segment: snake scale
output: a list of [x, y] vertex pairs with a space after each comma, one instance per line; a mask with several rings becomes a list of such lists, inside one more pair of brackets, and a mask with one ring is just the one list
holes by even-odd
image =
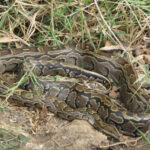
[[[1, 74], [11, 71], [20, 71], [20, 75], [27, 71], [26, 64], [31, 72], [31, 69], [37, 76], [37, 81], [42, 88], [42, 92], [41, 97], [28, 91], [24, 91], [16, 93], [14, 92], [9, 99], [16, 101], [25, 105], [38, 105], [41, 101], [46, 106], [48, 110], [55, 113], [61, 117], [68, 120], [79, 119], [86, 119], [97, 129], [117, 139], [120, 139], [120, 132], [127, 135], [134, 136], [138, 136], [139, 134], [138, 129], [145, 132], [150, 124], [150, 113], [149, 115], [150, 108], [149, 103], [143, 96], [139, 88], [139, 84], [134, 82], [137, 80], [137, 76], [131, 64], [122, 58], [118, 57], [110, 57], [102, 56], [92, 52], [79, 50], [72, 48], [62, 48], [56, 49], [41, 47], [35, 48], [19, 49], [9, 49], [0, 51], [0, 69]], [[87, 79], [93, 79], [104, 84], [108, 88], [110, 85], [110, 80], [118, 84], [120, 88], [120, 100], [124, 107], [119, 106], [105, 94], [91, 89], [87, 89], [79, 83], [66, 81], [58, 82], [60, 81], [51, 81], [47, 79], [42, 79], [41, 76], [54, 75], [58, 74], [63, 76]], [[26, 90], [33, 89], [34, 87], [30, 80], [28, 80], [21, 86]], [[1, 81], [0, 88], [0, 92], [2, 96], [7, 88]]]

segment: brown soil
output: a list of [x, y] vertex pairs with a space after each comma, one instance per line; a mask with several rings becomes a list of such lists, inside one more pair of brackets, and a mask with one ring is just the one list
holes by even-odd
[[[140, 150], [142, 147], [142, 150], [149, 150], [150, 146], [146, 142], [141, 139], [135, 139], [128, 137], [124, 137], [126, 141], [120, 142], [114, 142], [113, 139], [109, 140], [107, 136], [96, 130], [87, 122], [82, 120], [75, 120], [71, 122], [59, 118], [51, 113], [44, 110], [28, 110], [28, 108], [23, 107], [19, 107], [10, 105], [7, 110], [2, 110], [0, 114], [1, 123], [3, 128], [7, 130], [12, 129], [14, 136], [19, 134], [20, 138], [19, 140], [14, 141], [11, 139], [14, 143], [13, 144], [17, 146], [13, 149], [21, 148], [18, 150], [99, 150], [103, 149], [120, 150]], [[28, 137], [27, 142], [21, 143], [26, 137]], [[10, 141], [10, 136], [9, 139]]]

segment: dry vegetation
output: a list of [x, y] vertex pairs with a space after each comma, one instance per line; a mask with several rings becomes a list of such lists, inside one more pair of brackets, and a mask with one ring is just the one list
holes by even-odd
[[58, 45], [70, 43], [70, 41], [83, 43], [89, 43], [96, 49], [101, 47], [105, 45], [106, 41], [110, 41], [113, 45], [115, 44], [126, 45], [130, 47], [133, 46], [141, 45], [142, 42], [147, 40], [149, 32], [149, 16], [150, 10], [148, 1], [133, 1], [135, 0], [110, 1], [106, 0], [102, 1], [94, 0], [96, 1], [90, 0], [77, 1], [69, 0], [68, 2], [56, 0], [47, 1], [37, 0], [14, 0], [10, 1], [4, 0], [6, 1], [1, 2], [0, 9], [0, 15], [1, 19], [0, 24], [0, 29], [1, 31], [0, 36], [1, 48], [6, 47], [19, 47], [23, 45], [29, 46], [40, 45]]
[[[122, 49], [124, 53], [129, 52], [135, 56], [138, 56], [136, 60], [141, 60], [142, 57], [142, 62], [146, 60], [146, 64], [150, 64], [150, 57], [149, 53], [150, 41], [150, 1], [148, 0], [76, 0], [4, 0], [0, 2], [0, 49], [7, 48], [17, 48], [29, 46], [36, 46], [40, 45], [53, 46], [58, 46], [70, 44], [80, 44], [83, 48], [87, 46], [94, 50], [100, 50], [102, 47], [107, 46], [109, 50], [112, 45], [116, 45], [117, 49]], [[11, 128], [11, 124], [7, 126], [3, 122], [0, 126], [0, 149], [6, 150], [9, 149], [16, 149], [20, 145], [26, 142], [25, 134], [20, 137], [19, 132], [23, 133], [26, 131], [22, 131], [17, 130], [18, 134], [14, 135], [13, 131], [17, 131], [12, 128]], [[7, 106], [2, 103], [0, 108], [3, 113], [8, 109], [12, 111], [12, 107]], [[27, 116], [31, 122], [28, 112], [27, 111]], [[29, 131], [36, 132], [33, 128]], [[149, 76], [145, 70], [145, 76]], [[40, 119], [36, 115], [36, 119]], [[34, 123], [40, 123], [35, 121], [34, 121]], [[8, 131], [7, 133], [2, 130]], [[26, 110], [20, 109], [22, 110], [26, 112]], [[13, 144], [9, 141], [14, 142]], [[13, 129], [11, 131], [8, 129]], [[135, 51], [135, 47], [137, 51]]]

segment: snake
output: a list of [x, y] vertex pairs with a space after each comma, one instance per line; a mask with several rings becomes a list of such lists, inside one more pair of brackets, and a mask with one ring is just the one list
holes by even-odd
[[[1, 75], [7, 72], [18, 72], [19, 76], [21, 76], [26, 72], [33, 72], [36, 76], [36, 81], [40, 86], [40, 91], [42, 91], [40, 95], [33, 93], [34, 85], [31, 81], [31, 79], [27, 79], [25, 83], [20, 87], [24, 89], [23, 91], [14, 92], [9, 98], [12, 102], [16, 101], [26, 106], [37, 106], [40, 104], [44, 104], [48, 110], [67, 120], [80, 119], [86, 120], [97, 129], [117, 139], [120, 139], [122, 133], [126, 135], [133, 136], [135, 137], [140, 135], [139, 131], [145, 132], [148, 130], [150, 123], [150, 113], [149, 115], [150, 108], [149, 101], [144, 97], [139, 84], [137, 81], [138, 77], [136, 72], [131, 64], [123, 58], [114, 56], [108, 57], [92, 52], [85, 50], [78, 50], [77, 48], [65, 47], [60, 48], [46, 47], [28, 47], [30, 48], [18, 49], [6, 49], [0, 51], [0, 71]], [[122, 106], [116, 104], [107, 94], [91, 89], [87, 89], [84, 85], [79, 83], [83, 80], [95, 80], [103, 84], [106, 88], [110, 88], [112, 82], [116, 83], [119, 88], [119, 92], [120, 96], [119, 99], [122, 104]], [[42, 76], [57, 75], [71, 77], [79, 79], [81, 80], [79, 82], [61, 81], [53, 81], [48, 79], [42, 78]], [[0, 92], [3, 96], [8, 88], [1, 80], [0, 87]]]

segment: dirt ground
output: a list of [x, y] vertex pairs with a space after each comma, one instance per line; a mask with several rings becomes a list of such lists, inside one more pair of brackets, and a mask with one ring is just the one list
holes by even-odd
[[103, 149], [110, 150], [140, 150], [142, 147], [142, 150], [150, 150], [150, 145], [146, 144], [146, 142], [140, 138], [136, 138], [124, 137], [125, 141], [121, 142], [113, 141], [113, 139], [108, 139], [108, 137], [100, 132], [94, 129], [88, 122], [81, 120], [75, 120], [71, 122], [62, 119], [51, 113], [44, 110], [30, 110], [25, 107], [20, 107], [9, 105], [5, 111], [5, 109], [1, 110], [0, 117], [1, 123], [1, 127], [0, 131], [1, 143], [4, 138], [2, 138], [2, 130], [4, 134], [3, 126], [7, 131], [13, 130], [13, 137], [9, 135], [5, 137], [5, 143], [11, 141], [11, 147], [2, 147], [5, 149], [33, 150], [99, 150]]

